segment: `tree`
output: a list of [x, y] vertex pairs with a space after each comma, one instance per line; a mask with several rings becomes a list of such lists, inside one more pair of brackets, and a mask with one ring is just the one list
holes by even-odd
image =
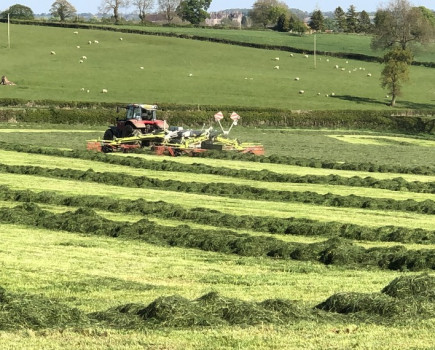
[[307, 28], [303, 21], [302, 21], [297, 17], [293, 15], [291, 15], [289, 21], [289, 30], [293, 32], [297, 33], [300, 35], [304, 34], [306, 32]]
[[50, 10], [50, 14], [54, 17], [59, 17], [61, 22], [64, 22], [66, 18], [73, 17], [76, 15], [76, 9], [66, 0], [56, 0], [52, 5]]
[[402, 49], [401, 47], [397, 47], [384, 55], [383, 61], [385, 64], [385, 66], [381, 73], [381, 85], [383, 88], [387, 88], [392, 98], [390, 103], [391, 107], [395, 105], [397, 96], [401, 95], [402, 83], [409, 80], [409, 67], [413, 59], [413, 55], [409, 49]]
[[358, 13], [357, 13], [354, 5], [351, 5], [348, 10], [346, 14], [346, 22], [347, 32], [349, 33], [353, 33], [357, 32], [358, 26]]
[[129, 0], [102, 0], [101, 6], [100, 7], [100, 11], [103, 13], [108, 13], [112, 11], [113, 11], [113, 18], [116, 24], [120, 23], [119, 22], [119, 10], [124, 7], [128, 7], [129, 5]]
[[397, 45], [404, 49], [408, 48], [411, 43], [420, 43], [424, 44], [433, 39], [434, 33], [434, 27], [429, 18], [422, 12], [420, 8], [414, 7], [406, 0], [392, 0], [387, 8], [379, 9], [376, 13], [374, 23], [374, 33], [371, 44], [372, 48], [377, 49], [385, 49], [393, 47]]
[[334, 12], [334, 16], [337, 23], [337, 25], [340, 31], [345, 32], [347, 31], [347, 28], [346, 15], [342, 8], [341, 7], [337, 7]]
[[257, 0], [254, 4], [252, 9], [249, 14], [254, 24], [261, 25], [266, 28], [269, 25], [276, 25], [279, 17], [283, 14], [288, 15], [290, 13], [287, 5], [283, 2], [276, 0]]
[[370, 33], [372, 29], [372, 26], [370, 18], [367, 12], [363, 10], [359, 13], [358, 24], [358, 32], [366, 33]]
[[175, 14], [176, 9], [180, 3], [180, 0], [158, 0], [159, 9], [165, 14], [165, 18], [169, 24], [173, 19]]
[[132, 3], [138, 10], [139, 12], [139, 17], [143, 25], [145, 22], [146, 17], [146, 13], [154, 7], [154, 0], [133, 0]]
[[1, 14], [2, 18], [8, 18], [8, 13], [10, 19], [17, 19], [30, 20], [34, 19], [34, 15], [33, 11], [29, 7], [17, 4], [11, 6]]
[[311, 19], [309, 23], [309, 26], [313, 29], [317, 31], [320, 31], [324, 30], [324, 17], [321, 11], [320, 10], [315, 10], [311, 16]]
[[206, 19], [210, 17], [207, 11], [210, 5], [212, 0], [182, 0], [176, 10], [177, 15], [184, 21], [188, 21], [194, 25], [198, 25]]
[[289, 23], [289, 19], [286, 14], [281, 14], [278, 19], [277, 21], [276, 30], [280, 32], [288, 32], [290, 24]]

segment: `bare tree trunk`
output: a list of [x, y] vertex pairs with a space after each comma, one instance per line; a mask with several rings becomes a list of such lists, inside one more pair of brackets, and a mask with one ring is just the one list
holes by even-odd
[[390, 105], [392, 107], [396, 106], [395, 105], [397, 96], [394, 94], [393, 93], [392, 99]]

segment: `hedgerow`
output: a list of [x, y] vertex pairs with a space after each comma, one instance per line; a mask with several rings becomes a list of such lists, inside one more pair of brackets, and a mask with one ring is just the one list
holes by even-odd
[[22, 152], [83, 159], [133, 167], [162, 171], [169, 171], [219, 175], [232, 177], [271, 182], [299, 183], [322, 184], [388, 189], [394, 191], [406, 190], [410, 192], [427, 193], [435, 193], [435, 182], [421, 182], [417, 181], [409, 182], [400, 177], [392, 179], [386, 179], [382, 180], [371, 177], [367, 177], [363, 178], [358, 176], [346, 177], [332, 174], [323, 176], [313, 175], [306, 175], [280, 174], [265, 169], [260, 171], [256, 171], [243, 169], [235, 169], [224, 167], [216, 167], [197, 163], [191, 164], [184, 164], [167, 160], [162, 162], [142, 159], [137, 157], [109, 157], [101, 153], [82, 151], [67, 151], [55, 149], [34, 147], [35, 146], [11, 145], [0, 142], [0, 148], [10, 150]]
[[139, 240], [158, 245], [183, 247], [243, 256], [264, 257], [269, 257], [277, 259], [290, 259], [304, 261], [314, 261], [329, 265], [337, 265], [351, 267], [370, 267], [384, 269], [406, 271], [419, 271], [427, 269], [435, 269], [435, 251], [431, 249], [409, 250], [402, 246], [386, 247], [378, 247], [366, 249], [342, 238], [332, 238], [322, 242], [309, 244], [285, 242], [270, 236], [253, 236], [246, 234], [239, 234], [232, 231], [193, 229], [186, 225], [172, 227], [162, 226], [145, 219], [140, 220], [134, 223], [116, 222], [101, 217], [93, 210], [86, 208], [80, 208], [73, 212], [54, 214], [41, 209], [35, 204], [26, 203], [12, 208], [0, 208], [0, 222], [34, 226], [56, 231], [60, 230], [88, 234]]
[[340, 237], [349, 239], [360, 240], [413, 243], [435, 243], [435, 231], [394, 226], [371, 227], [339, 222], [321, 222], [309, 219], [292, 217], [284, 218], [227, 214], [214, 209], [200, 208], [187, 209], [181, 206], [161, 201], [148, 201], [142, 198], [134, 200], [123, 200], [101, 196], [81, 195], [69, 196], [47, 191], [35, 192], [28, 190], [15, 190], [5, 186], [0, 186], [0, 201], [13, 201], [31, 203], [38, 203], [74, 207], [82, 207], [120, 213], [137, 213], [145, 216], [150, 215], [154, 217], [179, 219], [180, 222], [191, 221], [196, 223], [243, 230], [243, 229], [276, 234], [288, 234], [306, 236]]

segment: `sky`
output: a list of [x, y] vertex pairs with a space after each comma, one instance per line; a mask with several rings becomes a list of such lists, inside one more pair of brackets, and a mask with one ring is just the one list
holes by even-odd
[[[364, 10], [368, 12], [375, 11], [379, 7], [385, 7], [389, 2], [389, 0], [366, 0], [362, 1], [348, 0], [306, 0], [302, 1], [284, 0], [280, 0], [287, 4], [291, 8], [296, 8], [310, 13], [319, 8], [322, 12], [333, 11], [339, 6], [346, 11], [353, 4], [358, 12]], [[54, 0], [0, 0], [0, 12], [15, 4], [20, 4], [31, 8], [35, 14], [48, 13]], [[226, 0], [213, 0], [208, 11], [210, 12], [222, 10], [230, 8], [251, 8], [257, 0], [238, 0], [234, 1]], [[97, 13], [102, 0], [68, 0], [76, 9], [78, 13]], [[435, 0], [409, 0], [415, 6], [424, 6], [435, 11]], [[132, 12], [131, 11], [121, 11], [123, 12]]]

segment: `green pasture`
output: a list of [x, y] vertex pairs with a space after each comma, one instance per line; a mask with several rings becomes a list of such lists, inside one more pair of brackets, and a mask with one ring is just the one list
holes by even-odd
[[[2, 65], [0, 74], [8, 77], [17, 86], [1, 86], [0, 97], [28, 99], [48, 99], [66, 101], [87, 101], [169, 103], [197, 105], [232, 106], [272, 107], [296, 110], [323, 109], [386, 109], [388, 100], [379, 84], [381, 64], [327, 57], [306, 58], [301, 53], [290, 57], [290, 53], [264, 50], [192, 40], [94, 30], [80, 30], [78, 35], [73, 34], [73, 29], [18, 25], [11, 25], [11, 49], [6, 48], [6, 24], [0, 24], [0, 34]], [[403, 97], [398, 100], [398, 108], [432, 108], [434, 104], [434, 89], [430, 79], [433, 68], [411, 67], [411, 81], [405, 85]], [[273, 61], [278, 56], [281, 61]], [[279, 70], [273, 68], [279, 64]]]
[[[284, 33], [267, 30], [244, 30], [199, 28], [179, 27], [144, 27], [126, 26], [124, 27], [146, 32], [157, 33], [172, 33], [211, 38], [230, 40], [243, 43], [262, 44], [295, 48], [310, 51], [314, 51], [314, 35], [303, 35], [301, 36], [289, 33]], [[382, 56], [383, 52], [370, 49], [371, 36], [358, 34], [328, 33], [316, 33], [316, 50], [331, 53], [344, 53], [361, 54], [371, 56]], [[417, 45], [414, 47], [415, 53], [415, 60], [421, 62], [435, 62], [435, 44], [426, 46]]]

